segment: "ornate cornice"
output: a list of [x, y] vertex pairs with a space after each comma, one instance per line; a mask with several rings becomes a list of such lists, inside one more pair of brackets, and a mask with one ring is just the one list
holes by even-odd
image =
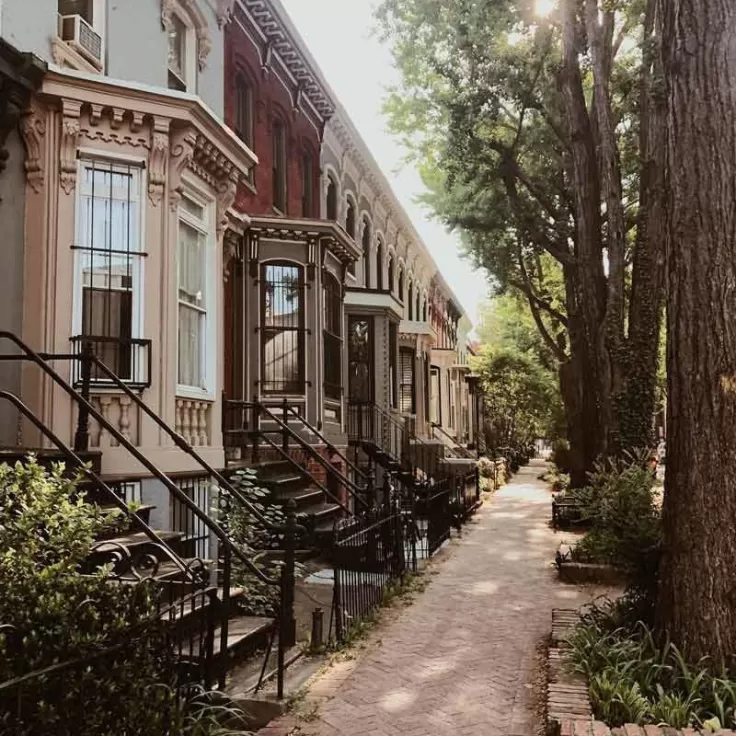
[[288, 27], [286, 22], [276, 14], [267, 0], [238, 0], [239, 7], [235, 12], [247, 14], [257, 27], [265, 41], [266, 55], [266, 67], [268, 68], [268, 55], [277, 54], [296, 83], [295, 94], [295, 104], [300, 94], [308, 99], [323, 121], [329, 120], [336, 110], [326, 87], [312, 66], [312, 62]]
[[167, 31], [171, 29], [174, 12], [178, 9], [189, 17], [194, 27], [198, 43], [198, 63], [200, 71], [206, 67], [206, 59], [212, 48], [212, 41], [207, 19], [196, 0], [161, 0], [161, 19], [162, 27]]

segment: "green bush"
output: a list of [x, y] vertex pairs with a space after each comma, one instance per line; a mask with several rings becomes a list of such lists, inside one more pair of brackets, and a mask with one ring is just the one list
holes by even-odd
[[477, 466], [479, 474], [482, 478], [493, 478], [495, 474], [495, 462], [484, 456], [479, 458], [477, 462]]
[[592, 707], [596, 717], [611, 726], [620, 726], [626, 723], [667, 725], [673, 728], [702, 727], [707, 721], [728, 728], [736, 727], [736, 678], [724, 668], [706, 660], [695, 663], [686, 662], [677, 648], [668, 641], [660, 642], [655, 638], [649, 625], [637, 618], [642, 615], [649, 617], [651, 613], [648, 600], [634, 593], [619, 601], [597, 605], [587, 612], [569, 637], [574, 670], [587, 677]]
[[[68, 661], [88, 658], [90, 665], [65, 668], [62, 673], [32, 678], [21, 688], [0, 690], [0, 724], [7, 726], [12, 709], [5, 707], [23, 692], [22, 708], [13, 718], [14, 735], [46, 733], [94, 736], [105, 733], [160, 734], [168, 697], [160, 685], [166, 684], [173, 669], [166, 649], [152, 644], [161, 639], [161, 623], [156, 615], [158, 592], [152, 584], [124, 585], [111, 581], [109, 567], [85, 576], [81, 571], [96, 538], [119, 529], [121, 514], [105, 512], [86, 501], [78, 488], [78, 478], [67, 478], [61, 465], [48, 472], [31, 458], [26, 464], [0, 465], [0, 603], [0, 683]], [[98, 656], [109, 650], [115, 650], [110, 656]]]
[[[265, 575], [274, 580], [279, 580], [283, 563], [274, 552], [282, 546], [282, 536], [268, 529], [249, 511], [233, 499], [232, 503], [226, 503], [226, 521], [230, 536], [234, 543], [247, 554], [250, 561]], [[247, 589], [249, 595], [238, 601], [244, 614], [255, 616], [277, 616], [280, 598], [280, 587], [266, 583], [236, 559], [233, 575], [234, 583]], [[271, 491], [258, 486], [256, 472], [251, 469], [238, 470], [229, 480], [274, 527], [285, 527], [287, 514], [271, 497]], [[221, 493], [226, 495], [226, 491], [221, 489]]]
[[634, 587], [652, 590], [656, 584], [661, 538], [661, 515], [655, 500], [654, 479], [646, 463], [648, 456], [642, 455], [598, 464], [588, 487], [569, 492], [583, 506], [583, 517], [590, 523], [590, 532], [572, 549], [572, 559], [582, 562], [612, 564], [625, 569]]

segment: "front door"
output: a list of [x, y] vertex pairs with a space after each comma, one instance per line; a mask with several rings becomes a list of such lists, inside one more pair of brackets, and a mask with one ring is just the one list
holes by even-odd
[[373, 317], [366, 317], [350, 316], [348, 324], [348, 359], [349, 363], [348, 376], [348, 394], [351, 403], [372, 403], [375, 395], [374, 388]]

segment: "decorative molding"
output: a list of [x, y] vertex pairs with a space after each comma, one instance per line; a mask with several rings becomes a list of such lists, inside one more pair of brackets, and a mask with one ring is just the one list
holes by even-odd
[[41, 144], [46, 132], [45, 120], [40, 116], [37, 109], [31, 107], [24, 112], [20, 121], [19, 129], [26, 153], [24, 166], [28, 183], [35, 193], [39, 193], [44, 184], [45, 174], [43, 167]]
[[170, 118], [155, 116], [152, 127], [150, 152], [148, 166], [148, 192], [151, 203], [156, 207], [160, 204], [164, 193], [167, 176], [167, 167], [169, 152], [169, 136]]
[[223, 279], [226, 283], [229, 278], [232, 261], [242, 261], [242, 236], [233, 230], [229, 228], [225, 230], [223, 237]]
[[216, 18], [217, 18], [218, 27], [221, 28], [228, 24], [231, 21], [232, 17], [235, 0], [217, 0]]
[[64, 98], [62, 102], [61, 136], [60, 145], [60, 185], [67, 195], [71, 194], [76, 185], [77, 175], [77, 151], [80, 132], [80, 119], [82, 102]]
[[212, 48], [212, 43], [210, 31], [206, 18], [196, 0], [161, 0], [161, 20], [162, 28], [167, 31], [171, 30], [176, 9], [187, 15], [195, 30], [198, 46], [197, 54], [199, 71], [203, 71], [206, 65], [206, 59]]
[[183, 172], [192, 164], [197, 137], [195, 131], [190, 128], [177, 131], [171, 138], [169, 175], [170, 207], [172, 211], [177, 211], [181, 198], [181, 179]]
[[228, 223], [228, 211], [234, 202], [237, 194], [237, 174], [231, 174], [229, 178], [225, 181], [220, 183], [218, 187], [218, 192], [216, 200], [217, 210], [217, 225], [216, 225], [218, 241], [222, 239]]
[[27, 96], [22, 89], [14, 84], [9, 83], [7, 88], [0, 88], [0, 174], [6, 167], [9, 153], [5, 146], [8, 137], [12, 130], [16, 129], [21, 118], [26, 102]]

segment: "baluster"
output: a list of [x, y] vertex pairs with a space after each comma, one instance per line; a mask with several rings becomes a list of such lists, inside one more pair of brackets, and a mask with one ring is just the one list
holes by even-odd
[[284, 452], [288, 454], [289, 441], [288, 430], [288, 402], [286, 396], [283, 400], [283, 404], [282, 408], [283, 418], [282, 420], [284, 424], [282, 439], [282, 448]]
[[[82, 347], [82, 352], [80, 357], [81, 379], [82, 384], [80, 393], [84, 402], [90, 402], [91, 368], [94, 355], [91, 342], [85, 340]], [[89, 411], [85, 405], [80, 404], [78, 414], [77, 425], [74, 442], [74, 449], [78, 452], [83, 452], [89, 449]]]
[[131, 401], [128, 396], [122, 396], [119, 400], [120, 406], [119, 431], [126, 440], [130, 441], [131, 437], [130, 430], [130, 409]]
[[209, 446], [209, 440], [207, 428], [207, 417], [209, 406], [209, 404], [205, 402], [200, 402], [199, 407], [199, 440], [201, 446]]
[[260, 411], [258, 401], [258, 396], [253, 396], [252, 417], [252, 426], [251, 430], [252, 434], [252, 463], [259, 463], [259, 447], [260, 443], [259, 430], [259, 417]]
[[191, 401], [184, 401], [182, 407], [182, 434], [186, 442], [192, 445], [191, 436]]
[[[108, 395], [102, 395], [99, 400], [100, 402], [100, 413], [105, 421], [109, 422], [110, 416], [110, 409], [112, 402], [112, 397]], [[107, 429], [104, 425], [100, 425], [99, 447], [104, 449], [111, 447], [111, 438]]]

